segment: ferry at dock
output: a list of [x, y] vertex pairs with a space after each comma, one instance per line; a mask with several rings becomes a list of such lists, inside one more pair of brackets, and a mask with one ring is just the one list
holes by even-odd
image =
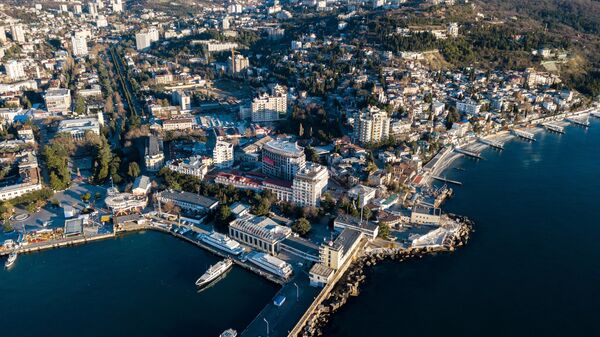
[[244, 252], [244, 248], [236, 241], [223, 234], [215, 232], [208, 234], [199, 234], [198, 237], [201, 241], [216, 248], [236, 256]]
[[14, 252], [9, 255], [7, 260], [5, 263], [5, 268], [8, 269], [12, 267], [16, 261], [18, 254]]
[[287, 279], [292, 273], [292, 269], [291, 265], [280, 259], [265, 253], [255, 251], [248, 254], [248, 261], [249, 261], [262, 269], [282, 278]]
[[195, 282], [196, 286], [201, 287], [208, 285], [222, 275], [231, 268], [233, 264], [232, 260], [228, 258], [228, 259], [223, 260], [212, 266]]

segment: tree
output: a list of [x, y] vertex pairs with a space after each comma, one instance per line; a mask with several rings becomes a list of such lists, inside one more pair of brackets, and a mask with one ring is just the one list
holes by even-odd
[[86, 202], [87, 204], [91, 198], [92, 197], [90, 192], [87, 192], [81, 196], [82, 201]]
[[390, 233], [390, 229], [388, 225], [386, 224], [380, 223], [379, 226], [378, 237], [385, 239], [386, 239], [389, 237]]
[[83, 97], [78, 95], [75, 102], [75, 112], [79, 114], [84, 114], [86, 111], [86, 105], [85, 101]]
[[294, 223], [291, 228], [296, 233], [302, 236], [306, 236], [311, 230], [311, 225], [309, 221], [305, 218], [301, 218], [294, 222]]
[[141, 172], [140, 168], [137, 162], [130, 162], [128, 168], [128, 174], [131, 178], [135, 178], [139, 176]]
[[231, 220], [232, 214], [230, 209], [228, 205], [220, 204], [217, 213], [217, 223], [222, 226], [226, 226], [229, 222]]
[[100, 143], [97, 147], [96, 163], [97, 165], [96, 177], [96, 181], [100, 182], [104, 182], [108, 178], [109, 172], [109, 165], [112, 159], [112, 153], [109, 145], [106, 138], [102, 137]]

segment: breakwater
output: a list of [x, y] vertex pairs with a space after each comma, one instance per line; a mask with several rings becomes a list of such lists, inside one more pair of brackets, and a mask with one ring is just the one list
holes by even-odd
[[392, 260], [397, 262], [401, 262], [412, 259], [420, 259], [427, 255], [440, 252], [451, 252], [467, 243], [473, 230], [473, 222], [465, 217], [450, 215], [454, 220], [461, 222], [460, 227], [451, 238], [448, 239], [443, 246], [435, 247], [413, 248], [388, 248], [366, 249], [361, 255], [356, 258], [352, 264], [343, 274], [333, 288], [312, 313], [310, 318], [307, 319], [299, 335], [306, 337], [323, 336], [323, 328], [327, 323], [332, 315], [348, 302], [349, 299], [359, 295], [361, 286], [367, 279], [365, 272], [380, 262], [387, 260]]

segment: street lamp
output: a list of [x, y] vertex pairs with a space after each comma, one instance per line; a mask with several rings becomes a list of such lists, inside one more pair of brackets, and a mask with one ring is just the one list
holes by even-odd
[[298, 286], [295, 282], [293, 283], [296, 288], [297, 301], [299, 301], [299, 288]]
[[269, 329], [270, 331], [269, 327], [269, 323], [266, 319], [266, 318], [263, 317], [264, 322], [265, 321], [267, 329], [267, 337], [269, 337]]

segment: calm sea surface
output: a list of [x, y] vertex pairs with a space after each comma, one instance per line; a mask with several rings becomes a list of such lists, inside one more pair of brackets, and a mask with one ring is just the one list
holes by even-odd
[[462, 171], [448, 169], [447, 176], [465, 183], [455, 189], [457, 195], [444, 206], [445, 211], [467, 215], [476, 221], [476, 230], [467, 246], [452, 254], [444, 254], [406, 263], [385, 262], [371, 269], [361, 295], [353, 299], [335, 315], [325, 330], [325, 336], [458, 336], [600, 336], [600, 326], [597, 322], [600, 311], [600, 197], [600, 123], [596, 118], [589, 130], [568, 126], [566, 135], [539, 133], [535, 144], [516, 140], [507, 143], [504, 151], [486, 150], [483, 154], [486, 160], [480, 161], [461, 159], [454, 165], [466, 169]]
[[194, 282], [212, 264], [218, 261], [217, 257], [197, 247], [162, 233], [145, 232], [79, 246], [21, 255], [11, 271], [0, 270], [0, 336], [146, 336], [218, 336], [224, 329], [233, 328], [241, 332], [278, 290], [278, 286], [236, 266], [221, 281], [198, 294]]

